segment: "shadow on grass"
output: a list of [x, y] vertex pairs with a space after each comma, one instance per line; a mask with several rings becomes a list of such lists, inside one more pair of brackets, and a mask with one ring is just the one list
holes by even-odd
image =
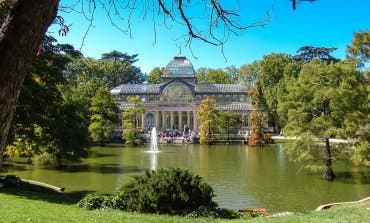
[[50, 203], [63, 204], [75, 204], [79, 201], [81, 197], [88, 193], [92, 193], [94, 191], [87, 191], [75, 192], [71, 194], [67, 193], [64, 194], [53, 191], [46, 188], [44, 188], [37, 190], [34, 187], [32, 190], [23, 188], [14, 187], [10, 188], [8, 187], [6, 188], [1, 188], [0, 191], [1, 193], [14, 195], [15, 196], [22, 197], [27, 199], [45, 201]]

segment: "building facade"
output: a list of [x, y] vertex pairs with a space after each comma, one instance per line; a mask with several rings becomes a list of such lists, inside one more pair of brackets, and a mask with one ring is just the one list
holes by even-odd
[[230, 111], [239, 112], [242, 116], [242, 127], [249, 128], [249, 115], [252, 110], [251, 103], [247, 87], [242, 84], [198, 84], [196, 78], [195, 71], [190, 61], [181, 55], [173, 58], [167, 65], [161, 78], [161, 84], [121, 84], [110, 91], [117, 98], [121, 112], [132, 105], [126, 100], [130, 96], [140, 96], [145, 105], [145, 112], [140, 119], [141, 126], [144, 130], [148, 130], [154, 127], [162, 131], [188, 128], [194, 131], [199, 131], [199, 122], [197, 118], [197, 111], [202, 100], [209, 96], [214, 97], [217, 102], [217, 110], [222, 111]]

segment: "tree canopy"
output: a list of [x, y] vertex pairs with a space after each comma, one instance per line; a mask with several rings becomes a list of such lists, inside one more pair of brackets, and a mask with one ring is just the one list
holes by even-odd
[[233, 77], [228, 73], [225, 70], [221, 69], [202, 68], [198, 68], [196, 72], [196, 76], [198, 83], [220, 84], [227, 84], [234, 83]]
[[63, 75], [63, 71], [67, 63], [71, 62], [71, 57], [79, 55], [78, 51], [74, 50], [72, 46], [56, 44], [55, 38], [45, 36], [42, 47], [45, 53], [34, 59], [30, 66], [29, 73], [26, 77], [23, 86], [19, 99], [18, 106], [15, 116], [12, 122], [11, 135], [12, 137], [8, 139], [10, 144], [7, 149], [7, 153], [12, 156], [24, 155], [28, 157], [29, 162], [36, 161], [40, 161], [39, 164], [45, 164], [40, 157], [49, 157], [48, 164], [60, 166], [66, 162], [78, 160], [86, 155], [85, 147], [87, 147], [89, 143], [85, 121], [81, 115], [81, 107], [74, 102], [65, 97], [59, 86], [68, 83]]
[[281, 128], [281, 124], [279, 119], [279, 115], [277, 111], [278, 101], [280, 96], [284, 94], [284, 87], [285, 89], [284, 80], [284, 72], [285, 68], [291, 61], [290, 57], [285, 54], [280, 54], [272, 53], [274, 54], [265, 55], [260, 62], [260, 71], [258, 79], [258, 82], [260, 86], [267, 106], [267, 110], [269, 114], [270, 125], [276, 127], [275, 131], [279, 132]]
[[217, 131], [218, 126], [216, 121], [218, 112], [216, 111], [217, 104], [216, 100], [212, 97], [207, 96], [201, 103], [197, 112], [197, 116], [200, 122], [200, 143], [203, 144], [212, 144], [214, 140], [214, 136], [213, 136]]
[[118, 108], [115, 101], [113, 97], [107, 89], [103, 87], [99, 87], [94, 97], [91, 98], [91, 103], [90, 112], [92, 113], [91, 118], [91, 122], [89, 126], [89, 131], [90, 135], [94, 142], [98, 142], [103, 147], [107, 139], [112, 138], [113, 128], [114, 124], [118, 123]]
[[325, 47], [303, 46], [297, 50], [297, 51], [297, 55], [293, 56], [293, 60], [301, 62], [306, 63], [312, 60], [313, 59], [318, 59], [323, 61], [332, 62], [338, 62], [339, 60], [330, 54], [338, 48], [333, 47], [329, 48]]
[[287, 123], [284, 129], [286, 134], [299, 137], [288, 150], [294, 159], [301, 162], [305, 162], [305, 165], [312, 168], [321, 168], [325, 169], [325, 179], [331, 179], [335, 178], [332, 168], [332, 161], [345, 153], [350, 153], [350, 149], [342, 149], [343, 144], [338, 144], [332, 145], [329, 140], [331, 138], [356, 138], [356, 133], [362, 124], [360, 120], [365, 120], [367, 108], [367, 99], [366, 80], [362, 74], [356, 70], [353, 64], [344, 62], [328, 64], [318, 60], [314, 60], [309, 63], [304, 65], [296, 81], [290, 83], [287, 87], [288, 94], [284, 98], [284, 102], [279, 105], [288, 108], [288, 118]]
[[137, 146], [143, 143], [143, 139], [140, 135], [141, 132], [142, 134], [142, 129], [139, 129], [139, 120], [141, 119], [141, 115], [144, 114], [145, 110], [145, 106], [140, 97], [138, 96], [129, 96], [128, 98], [128, 102], [132, 104], [132, 106], [128, 108], [125, 109], [122, 114], [122, 119], [123, 137], [125, 141], [125, 143], [130, 145]]
[[164, 71], [164, 67], [156, 67], [152, 69], [152, 70], [147, 77], [147, 82], [153, 84], [159, 84], [161, 81], [161, 76], [162, 76]]
[[365, 65], [363, 64], [370, 61], [370, 31], [359, 31], [361, 32], [356, 32], [353, 34], [353, 38], [351, 43], [347, 48], [347, 56], [350, 58], [354, 58], [358, 60], [360, 66], [361, 66]]

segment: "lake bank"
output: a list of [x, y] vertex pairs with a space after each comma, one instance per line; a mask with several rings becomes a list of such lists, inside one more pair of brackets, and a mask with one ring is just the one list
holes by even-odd
[[327, 210], [318, 212], [314, 211], [310, 211], [287, 216], [240, 219], [230, 220], [203, 218], [195, 218], [149, 214], [143, 214], [126, 212], [107, 210], [95, 210], [91, 211], [77, 207], [73, 200], [63, 195], [25, 191], [21, 191], [16, 189], [2, 188], [0, 191], [0, 209], [1, 217], [0, 222], [56, 222], [60, 223], [65, 222], [123, 222], [127, 223], [148, 222], [175, 222], [184, 223], [193, 222], [197, 223], [214, 222], [236, 222], [241, 223], [246, 222], [250, 223], [259, 222], [269, 222], [273, 223], [278, 222], [366, 222], [370, 217], [370, 210], [366, 209], [370, 206], [370, 201], [362, 203], [339, 205], [333, 207]]

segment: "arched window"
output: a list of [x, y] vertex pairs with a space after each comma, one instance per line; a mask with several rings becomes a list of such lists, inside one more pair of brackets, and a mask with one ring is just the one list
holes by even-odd
[[155, 122], [153, 113], [149, 113], [145, 116], [144, 123], [145, 126], [143, 127], [146, 128], [150, 129], [155, 126]]
[[185, 85], [181, 83], [176, 82], [170, 84], [163, 90], [161, 99], [165, 102], [191, 102], [193, 99], [193, 95], [191, 89]]

